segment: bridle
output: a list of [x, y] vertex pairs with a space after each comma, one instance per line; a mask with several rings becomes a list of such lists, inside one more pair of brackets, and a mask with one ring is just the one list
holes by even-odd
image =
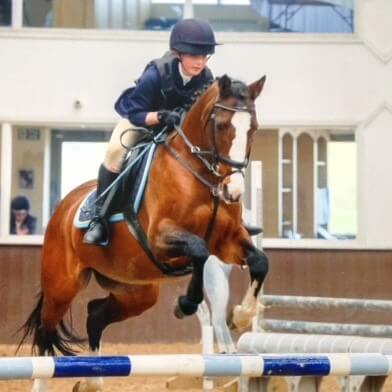
[[[217, 146], [217, 139], [216, 134], [218, 132], [216, 125], [216, 110], [220, 109], [232, 112], [246, 112], [251, 113], [255, 110], [245, 105], [237, 106], [228, 106], [216, 101], [213, 107], [213, 110], [210, 117], [212, 132], [212, 150], [201, 150], [199, 146], [194, 145], [185, 134], [181, 126], [175, 126], [176, 132], [183, 140], [192, 154], [200, 160], [210, 173], [219, 179], [218, 183], [214, 184], [208, 180], [199, 173], [184, 159], [180, 155], [168, 142], [168, 140], [165, 141], [165, 146], [174, 157], [178, 161], [201, 182], [210, 189], [212, 195], [223, 199], [223, 183], [226, 178], [236, 173], [240, 173], [244, 177], [244, 172], [248, 165], [250, 152], [249, 150], [245, 158], [243, 161], [236, 161], [220, 155]], [[223, 176], [218, 170], [219, 164], [224, 164], [233, 169]]]
[[250, 112], [247, 106], [243, 105], [244, 106], [228, 106], [217, 102], [214, 106], [214, 110], [210, 117], [212, 124], [212, 136], [214, 151], [212, 152], [214, 161], [224, 164], [237, 169], [241, 171], [247, 167], [249, 162], [249, 157], [250, 153], [248, 152], [244, 160], [245, 161], [235, 161], [230, 158], [226, 157], [222, 157], [219, 153], [217, 146], [216, 137], [217, 129], [215, 121], [216, 116], [215, 109], [218, 108], [228, 111], [235, 112]]

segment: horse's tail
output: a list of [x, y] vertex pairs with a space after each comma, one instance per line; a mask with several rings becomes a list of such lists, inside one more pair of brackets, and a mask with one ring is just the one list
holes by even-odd
[[71, 327], [70, 329], [62, 319], [57, 329], [51, 330], [48, 329], [42, 324], [41, 315], [44, 299], [44, 295], [40, 291], [37, 303], [33, 310], [23, 325], [19, 328], [18, 332], [23, 331], [23, 335], [17, 348], [16, 353], [28, 337], [32, 336], [32, 353], [36, 355], [48, 355], [52, 356], [56, 355], [56, 349], [63, 355], [74, 355], [78, 352], [72, 348], [70, 344], [76, 344], [80, 345], [86, 341], [73, 333]]

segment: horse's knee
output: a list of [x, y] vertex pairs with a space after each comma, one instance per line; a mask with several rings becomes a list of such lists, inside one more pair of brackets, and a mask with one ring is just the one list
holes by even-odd
[[185, 253], [195, 261], [200, 262], [204, 265], [204, 264], [207, 260], [209, 256], [208, 248], [205, 240], [197, 236], [190, 236], [187, 242]]
[[268, 259], [265, 253], [255, 248], [253, 252], [250, 253], [247, 259], [247, 263], [249, 267], [250, 271], [251, 279], [256, 280], [261, 283], [263, 282], [268, 272], [269, 268], [269, 264]]
[[168, 252], [172, 257], [183, 256], [188, 256], [192, 261], [196, 265], [204, 265], [209, 256], [208, 248], [205, 240], [193, 234], [185, 232], [176, 232], [166, 235], [165, 241], [169, 248]]

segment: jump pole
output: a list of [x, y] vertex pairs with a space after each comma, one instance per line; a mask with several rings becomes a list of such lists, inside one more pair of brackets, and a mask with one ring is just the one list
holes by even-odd
[[148, 355], [91, 357], [87, 356], [69, 357], [0, 357], [0, 379], [38, 379], [80, 377], [116, 377], [141, 376], [205, 376], [209, 377], [228, 376], [246, 376], [250, 377], [271, 376], [315, 376], [338, 375], [387, 375], [392, 374], [392, 355], [374, 354], [351, 354], [346, 354], [244, 354], [233, 355], [225, 354], [201, 355]]

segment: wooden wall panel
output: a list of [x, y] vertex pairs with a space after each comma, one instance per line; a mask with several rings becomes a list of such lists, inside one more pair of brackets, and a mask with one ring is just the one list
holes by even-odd
[[[20, 335], [14, 336], [17, 329], [23, 324], [36, 302], [35, 295], [39, 292], [40, 272], [40, 260], [41, 246], [0, 246], [0, 343], [15, 343], [19, 341]], [[198, 342], [200, 338], [199, 324], [195, 315], [182, 320], [177, 320], [173, 314], [173, 308], [177, 297], [185, 292], [188, 278], [182, 278], [161, 286], [161, 293], [158, 303], [139, 317], [110, 326], [104, 333], [104, 341], [116, 342], [120, 341], [131, 342]], [[81, 335], [85, 337], [86, 305], [90, 299], [101, 297], [107, 295], [92, 279], [87, 289], [80, 293], [73, 305], [71, 313], [74, 327]], [[232, 277], [232, 286], [237, 294], [233, 299], [234, 303], [240, 301], [239, 294], [245, 292], [248, 283], [247, 272], [237, 269]], [[69, 314], [66, 319], [69, 320]]]
[[[392, 299], [392, 287], [389, 280], [392, 275], [392, 251], [352, 251], [286, 250], [266, 249], [270, 262], [270, 270], [265, 287], [265, 293], [272, 294], [333, 296], [384, 299]], [[40, 246], [0, 246], [0, 343], [17, 343], [21, 335], [15, 335], [16, 330], [22, 325], [35, 304], [35, 295], [39, 290]], [[177, 296], [184, 292], [187, 278], [163, 285], [159, 301], [154, 307], [135, 319], [116, 324], [108, 328], [104, 335], [104, 341], [117, 342], [198, 342], [200, 338], [199, 324], [195, 316], [182, 320], [176, 320], [173, 315], [173, 305]], [[379, 313], [367, 314], [353, 310], [347, 311], [311, 311], [279, 310], [267, 310], [267, 316], [277, 318], [349, 322], [384, 323], [392, 324], [392, 315]], [[72, 317], [75, 328], [81, 335], [85, 335], [85, 308], [88, 300], [106, 294], [92, 281], [87, 290], [81, 293], [72, 308]], [[248, 284], [247, 272], [236, 269], [231, 279], [232, 303], [238, 303]]]
[[262, 183], [263, 213], [263, 225], [265, 237], [274, 238], [278, 236], [278, 206], [277, 202], [278, 198], [278, 130], [263, 130], [265, 129], [258, 131], [252, 151], [251, 160], [262, 160], [262, 172], [263, 179]]
[[314, 238], [314, 171], [314, 143], [312, 138], [307, 134], [303, 134], [297, 139], [298, 147], [298, 193], [297, 197], [298, 219], [298, 227], [297, 231], [301, 236], [303, 238]]
[[95, 11], [94, 0], [53, 0], [54, 27], [69, 28], [95, 28]]
[[[265, 292], [269, 294], [284, 295], [304, 295], [355, 298], [385, 299], [392, 300], [392, 286], [389, 279], [392, 274], [392, 251], [312, 250], [282, 250], [266, 250], [270, 260], [270, 268], [269, 275], [266, 281]], [[281, 309], [271, 309], [266, 312], [266, 317], [299, 320], [306, 320], [326, 322], [381, 323], [392, 324], [392, 314], [371, 312], [364, 312], [356, 310], [339, 311], [335, 310], [312, 311]]]

